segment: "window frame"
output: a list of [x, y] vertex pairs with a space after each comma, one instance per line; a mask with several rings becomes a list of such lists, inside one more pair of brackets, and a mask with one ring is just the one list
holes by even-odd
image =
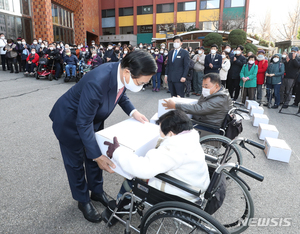
[[[119, 8], [119, 16], [130, 16], [134, 14], [134, 12], [133, 7], [127, 7], [125, 8]], [[130, 14], [124, 14], [124, 11], [127, 10], [130, 9], [132, 10], [132, 13]]]
[[[157, 4], [156, 10], [157, 8], [156, 13], [167, 13], [174, 12], [174, 3], [168, 3], [164, 4]], [[173, 4], [173, 10], [167, 11], [163, 11], [163, 6], [165, 6], [168, 5], [172, 6]], [[162, 12], [159, 12], [160, 11]]]
[[[211, 1], [209, 0], [201, 0], [199, 6], [200, 4], [199, 8], [200, 6], [200, 10], [204, 10], [215, 9], [219, 9], [220, 7], [220, 1], [224, 1], [222, 0], [212, 0], [214, 1], [218, 1], [218, 7], [212, 8], [207, 8], [207, 2]], [[206, 7], [205, 8], [201, 8], [202, 4], [202, 3], [206, 2]]]
[[[195, 1], [188, 1], [190, 2], [178, 2], [177, 8], [177, 12], [191, 11], [195, 11], [197, 8], [197, 2]], [[185, 8], [185, 4], [187, 3], [194, 3], [195, 4], [195, 8], [191, 10], [186, 10]], [[182, 11], [180, 8], [181, 4], [182, 6]]]
[[[137, 6], [137, 15], [142, 15], [153, 14], [153, 5], [145, 5], [141, 6]], [[143, 13], [143, 8], [145, 7], [151, 7], [151, 12], [149, 13]]]

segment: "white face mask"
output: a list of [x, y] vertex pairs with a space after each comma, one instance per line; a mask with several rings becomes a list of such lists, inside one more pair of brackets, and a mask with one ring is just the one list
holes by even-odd
[[154, 50], [151, 50], [151, 53], [154, 53]]
[[42, 45], [41, 44], [41, 48], [44, 48], [46, 46]]
[[152, 49], [150, 48], [152, 47], [148, 47], [148, 50]]
[[138, 92], [142, 89], [143, 85], [138, 86], [134, 83], [132, 78], [130, 74], [130, 76], [129, 83], [127, 84], [125, 79], [125, 75], [123, 78], [126, 89], [128, 89], [133, 92]]
[[55, 48], [51, 47], [48, 49], [52, 50]]
[[124, 51], [124, 54], [127, 54], [128, 52], [129, 51]]
[[58, 44], [57, 48], [59, 49], [60, 47]]
[[27, 43], [24, 41], [22, 41], [22, 44], [25, 45]]
[[79, 47], [78, 45], [78, 49], [81, 49], [80, 45]]
[[153, 53], [157, 55], [160, 53], [158, 52]]
[[222, 58], [226, 58], [226, 55], [222, 55]]
[[198, 50], [198, 54], [202, 54], [204, 52], [202, 50]]
[[40, 43], [43, 41], [41, 40], [37, 41]]
[[108, 50], [111, 50], [113, 48], [110, 46], [108, 46]]
[[13, 44], [10, 44], [12, 43], [8, 44], [10, 46]]
[[173, 44], [175, 49], [178, 49], [180, 47], [180, 43], [175, 43]]
[[103, 49], [103, 46], [100, 46], [100, 49]]
[[17, 41], [18, 44], [21, 44], [21, 41]]
[[139, 48], [143, 48], [143, 45], [139, 45]]
[[279, 60], [279, 58], [273, 58], [273, 60], [276, 64]]
[[163, 54], [163, 50], [161, 50], [160, 53]]
[[241, 54], [241, 51], [238, 51], [237, 49], [236, 53], [237, 55]]
[[166, 56], [169, 54], [167, 52], [163, 54]]
[[32, 43], [35, 45], [38, 43], [35, 41]]
[[224, 50], [227, 52], [230, 53], [230, 49], [228, 48]]
[[5, 39], [5, 37], [3, 36], [1, 36], [1, 39]]
[[286, 55], [282, 55], [283, 58], [286, 58]]
[[162, 49], [165, 49], [165, 46], [161, 46]]
[[211, 50], [211, 54], [215, 54], [216, 52], [216, 50]]
[[[206, 88], [202, 88], [202, 95], [205, 97], [209, 96], [210, 94], [211, 96], [210, 91], [211, 89]], [[213, 88], [215, 85], [212, 87]]]
[[247, 63], [252, 64], [254, 64], [255, 61], [251, 60]]
[[92, 45], [95, 45], [95, 43], [92, 43]]

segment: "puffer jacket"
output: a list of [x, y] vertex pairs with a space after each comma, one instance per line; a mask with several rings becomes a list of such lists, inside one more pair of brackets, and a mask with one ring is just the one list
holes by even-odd
[[[4, 47], [6, 51], [6, 55], [10, 54], [11, 58], [13, 58], [17, 57], [18, 53], [17, 54], [17, 49], [16, 44], [12, 44], [10, 47], [9, 44], [5, 44], [7, 45]], [[7, 51], [11, 49], [12, 49], [12, 51]]]
[[194, 119], [201, 122], [221, 127], [222, 124], [228, 112], [233, 106], [228, 90], [226, 90], [223, 86], [219, 91], [206, 97], [202, 95], [200, 97], [197, 104], [188, 104], [176, 103], [176, 109], [182, 110], [188, 114], [192, 114]]
[[284, 65], [285, 65], [285, 73], [286, 73], [284, 77], [284, 78], [289, 79], [296, 79], [297, 77], [296, 78], [297, 73], [299, 70], [300, 66], [300, 62], [297, 57], [294, 59], [290, 59], [288, 63], [287, 60]]
[[265, 74], [268, 67], [268, 61], [265, 59], [264, 59], [260, 61], [256, 60], [255, 63], [258, 67], [257, 78], [257, 84], [260, 85], [264, 84], [265, 80]]
[[[271, 74], [275, 74], [275, 76], [271, 77], [267, 76], [266, 80], [266, 84], [272, 84], [272, 85], [281, 83], [282, 82], [282, 78], [284, 74], [285, 70], [285, 68], [284, 63], [281, 62], [282, 58], [281, 54], [276, 54], [272, 57], [271, 62], [268, 67], [266, 71], [266, 73]], [[279, 57], [279, 61], [277, 63], [273, 62], [273, 60], [274, 56], [278, 56]]]
[[[253, 65], [249, 71], [249, 64], [245, 64], [242, 69], [240, 73], [240, 86], [242, 87], [244, 86], [246, 88], [257, 87], [257, 76], [258, 66], [254, 64]], [[247, 77], [250, 79], [246, 81], [244, 85], [242, 79], [243, 77]]]
[[[205, 55], [203, 54], [199, 55], [201, 54], [197, 54], [193, 57], [192, 61], [193, 60], [195, 64], [194, 66], [194, 70], [197, 72], [204, 72], [204, 71]], [[199, 61], [198, 59], [199, 57]]]

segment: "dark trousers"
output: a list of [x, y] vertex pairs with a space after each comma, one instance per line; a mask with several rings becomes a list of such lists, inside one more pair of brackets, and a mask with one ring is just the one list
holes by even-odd
[[55, 71], [55, 77], [58, 78], [59, 78], [61, 69], [61, 65], [60, 62], [55, 62], [55, 69], [56, 73]]
[[246, 104], [245, 103], [247, 95], [248, 96], [248, 100], [255, 100], [255, 97], [256, 87], [253, 87], [249, 88], [244, 88], [242, 99], [242, 103]]
[[239, 96], [240, 90], [240, 79], [233, 79], [229, 78], [228, 81], [228, 87], [227, 87], [229, 91], [231, 98], [234, 98], [232, 99], [237, 100]]
[[16, 57], [14, 58], [7, 58], [8, 62], [8, 66], [12, 73], [13, 72], [14, 72], [13, 66], [14, 64], [15, 71], [18, 72], [19, 72], [18, 67], [17, 61]]
[[266, 88], [267, 93], [267, 97], [268, 103], [272, 104], [272, 90], [274, 90], [275, 102], [274, 104], [278, 106], [279, 106], [280, 102], [280, 88], [281, 84], [277, 84], [271, 85], [273, 84], [267, 84], [267, 90]]
[[22, 60], [22, 64], [21, 62], [22, 66], [22, 68], [24, 72], [26, 71], [26, 67], [27, 61], [26, 60]]
[[91, 159], [86, 157], [85, 149], [83, 147], [78, 149], [72, 149], [71, 147], [67, 147], [60, 143], [60, 148], [68, 178], [69, 183], [72, 194], [72, 197], [76, 200], [80, 202], [86, 202], [90, 201], [89, 194], [89, 190], [95, 193], [103, 193], [103, 183], [102, 170], [98, 166], [98, 164]]
[[26, 71], [30, 73], [34, 71], [34, 69], [36, 66], [36, 64], [35, 63], [31, 63], [31, 64], [26, 63]]
[[17, 61], [19, 69], [18, 71], [21, 72], [22, 66], [22, 64], [21, 55], [18, 55], [17, 57]]
[[6, 61], [5, 54], [3, 56], [1, 53], [1, 55], [2, 69], [5, 70], [6, 70], [6, 64], [5, 66]]
[[300, 101], [300, 82], [297, 82], [296, 85], [296, 94], [294, 102], [294, 104], [298, 105]]
[[292, 87], [294, 83], [294, 79], [285, 78], [281, 80], [283, 81], [282, 82], [280, 90], [280, 102], [284, 104], [285, 105], [289, 105], [289, 103], [292, 97]]
[[178, 95], [183, 98], [184, 96], [185, 82], [168, 82], [169, 89], [171, 94], [171, 97], [175, 96], [176, 98]]
[[186, 80], [185, 85], [186, 88], [185, 91], [186, 94], [190, 94], [190, 93], [192, 89], [192, 80]]

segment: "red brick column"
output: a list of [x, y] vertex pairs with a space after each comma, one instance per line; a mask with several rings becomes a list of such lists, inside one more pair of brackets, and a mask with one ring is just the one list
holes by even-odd
[[74, 19], [75, 37], [75, 44], [83, 43], [84, 45], [86, 37], [86, 32], [84, 24], [84, 19], [83, 6], [82, 2], [80, 2], [74, 12]]
[[196, 3], [196, 17], [195, 28], [199, 28], [199, 18], [200, 4], [200, 0], [197, 0]]
[[220, 4], [219, 19], [219, 25], [218, 30], [222, 30], [223, 18], [224, 5], [224, 1], [221, 1]]

